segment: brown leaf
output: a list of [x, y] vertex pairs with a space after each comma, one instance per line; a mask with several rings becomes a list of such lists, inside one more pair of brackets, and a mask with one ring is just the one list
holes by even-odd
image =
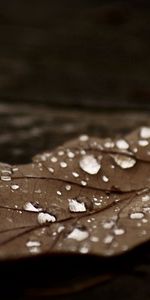
[[0, 259], [21, 258], [41, 254], [63, 253], [90, 254], [101, 256], [112, 256], [121, 254], [149, 240], [150, 236], [149, 230], [150, 194], [149, 160], [150, 152], [150, 128], [143, 127], [125, 137], [114, 139], [100, 139], [83, 135], [76, 139], [68, 142], [51, 152], [46, 152], [34, 157], [31, 164], [15, 166], [0, 163], [1, 180], [0, 185]]

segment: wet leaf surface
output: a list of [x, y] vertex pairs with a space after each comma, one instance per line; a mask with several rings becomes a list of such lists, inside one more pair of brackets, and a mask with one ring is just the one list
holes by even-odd
[[[0, 188], [0, 260], [15, 259], [46, 254], [70, 254], [95, 255], [104, 257], [122, 254], [145, 242], [150, 240], [149, 227], [150, 197], [149, 161], [150, 145], [150, 128], [142, 127], [129, 135], [120, 137], [116, 139], [101, 139], [84, 135], [80, 136], [51, 151], [47, 151], [34, 157], [32, 163], [23, 165], [10, 165], [1, 163], [0, 168], [1, 175]], [[138, 141], [146, 141], [144, 146]]]

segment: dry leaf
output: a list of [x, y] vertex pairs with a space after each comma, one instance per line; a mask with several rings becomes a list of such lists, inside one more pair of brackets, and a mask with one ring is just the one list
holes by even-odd
[[101, 139], [84, 135], [67, 143], [51, 152], [46, 152], [34, 157], [32, 164], [13, 166], [0, 163], [1, 180], [0, 185], [0, 260], [28, 257], [33, 255], [59, 253], [91, 254], [101, 256], [114, 256], [125, 252], [150, 239], [149, 227], [150, 213], [150, 144], [150, 128], [143, 127], [125, 137], [114, 139]]

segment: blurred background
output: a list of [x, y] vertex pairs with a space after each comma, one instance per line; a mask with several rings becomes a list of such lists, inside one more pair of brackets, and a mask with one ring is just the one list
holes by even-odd
[[84, 108], [105, 108], [109, 109], [116, 108], [150, 108], [150, 1], [140, 0], [119, 1], [77, 0], [6, 0], [0, 2], [0, 99], [4, 101], [46, 103], [52, 106], [68, 106]]
[[[85, 133], [90, 135], [103, 137], [121, 135], [142, 125], [150, 125], [149, 111], [150, 107], [150, 1], [142, 0], [111, 0], [10, 0], [0, 0], [0, 162], [15, 164], [23, 164], [32, 161], [32, 156], [45, 150], [54, 148], [67, 140]], [[136, 266], [132, 269], [132, 259], [125, 259], [126, 269], [121, 271], [116, 277], [105, 285], [99, 285], [71, 297], [71, 299], [99, 299], [102, 294], [104, 299], [141, 300], [144, 294], [144, 300], [150, 300], [150, 253], [147, 244], [144, 254], [135, 251], [138, 259]], [[69, 285], [67, 280], [73, 279], [76, 285], [86, 278], [81, 272], [81, 267], [79, 262], [76, 267], [77, 281], [74, 268], [71, 273], [66, 273], [66, 285]], [[13, 298], [28, 300], [28, 296], [21, 298], [18, 286], [18, 279], [12, 275], [11, 289], [4, 289], [4, 299], [6, 299], [6, 290], [19, 294]], [[91, 264], [91, 269], [87, 263], [84, 273], [92, 279], [94, 272], [102, 272], [101, 264]], [[5, 275], [10, 274], [10, 264], [4, 265]], [[22, 283], [26, 283], [25, 272], [21, 269]], [[70, 296], [65, 296], [57, 299], [70, 300]], [[23, 285], [24, 290], [29, 287]], [[39, 291], [35, 289], [35, 295]]]

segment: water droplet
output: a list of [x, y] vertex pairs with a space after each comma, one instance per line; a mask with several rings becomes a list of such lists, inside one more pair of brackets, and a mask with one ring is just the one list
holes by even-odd
[[64, 162], [60, 162], [60, 166], [63, 168], [66, 168], [67, 167], [67, 163], [63, 161]]
[[35, 253], [35, 254], [40, 252], [40, 248], [41, 244], [39, 241], [28, 241], [26, 244], [26, 245], [29, 249], [30, 253]]
[[127, 245], [123, 245], [122, 247], [122, 251], [127, 251], [128, 250], [128, 246]]
[[69, 239], [73, 239], [77, 241], [82, 241], [88, 238], [89, 235], [87, 231], [76, 228], [74, 229], [73, 230], [68, 236]]
[[18, 170], [18, 168], [16, 167], [12, 169], [13, 172], [17, 172]]
[[85, 212], [86, 210], [85, 203], [83, 202], [79, 202], [75, 199], [71, 199], [67, 200], [69, 201], [69, 210], [72, 212]]
[[140, 131], [140, 136], [145, 139], [150, 138], [150, 127], [142, 127]]
[[144, 147], [148, 145], [150, 143], [146, 140], [139, 140], [138, 143], [140, 146]]
[[113, 170], [115, 167], [114, 165], [110, 165], [110, 166]]
[[99, 202], [93, 203], [97, 206], [100, 206], [102, 204]]
[[59, 195], [63, 195], [62, 194], [60, 191], [57, 191], [58, 196]]
[[82, 157], [79, 163], [81, 169], [89, 174], [93, 175], [96, 174], [97, 174], [101, 167], [100, 163], [99, 163], [93, 155], [84, 155], [86, 156]]
[[142, 219], [144, 216], [145, 215], [141, 212], [133, 212], [135, 213], [131, 213], [130, 216], [131, 219]]
[[112, 242], [114, 238], [112, 235], [108, 235], [103, 239], [105, 240], [103, 240], [105, 244], [109, 244], [112, 243]]
[[42, 212], [38, 214], [38, 220], [39, 224], [43, 224], [49, 222], [55, 222], [56, 220], [56, 218], [52, 215], [48, 214], [50, 213], [44, 213]]
[[52, 235], [55, 236], [57, 235], [57, 232], [53, 232]]
[[147, 223], [149, 221], [145, 218], [143, 218], [142, 221], [143, 223]]
[[59, 233], [63, 231], [65, 227], [62, 225], [63, 226], [59, 226], [58, 230], [57, 228], [58, 233]]
[[23, 205], [24, 210], [33, 212], [37, 212], [42, 211], [42, 208], [37, 208], [30, 202], [28, 202]]
[[75, 178], [79, 177], [79, 174], [76, 172], [72, 172], [72, 174]]
[[10, 170], [6, 169], [7, 170], [3, 169], [5, 170], [1, 170], [1, 172], [4, 176], [5, 173], [5, 176], [13, 174], [12, 173]]
[[121, 139], [117, 141], [116, 140], [116, 145], [118, 149], [125, 150], [129, 148], [129, 145], [125, 140]]
[[3, 176], [2, 174], [1, 179], [3, 181], [11, 181], [11, 177], [9, 176]]
[[65, 155], [64, 154], [64, 151], [60, 150], [59, 152], [58, 150], [58, 155], [61, 156]]
[[93, 236], [89, 239], [93, 242], [98, 242], [99, 240], [99, 238], [95, 236]]
[[89, 250], [88, 247], [84, 246], [82, 246], [79, 251], [80, 251], [80, 253], [84, 254], [88, 253]]
[[81, 185], [86, 186], [87, 184], [87, 182], [83, 180], [81, 181]]
[[138, 152], [138, 148], [134, 147], [136, 148], [133, 148], [133, 152], [136, 153]]
[[87, 152], [83, 149], [81, 149], [80, 152], [81, 155], [85, 155], [86, 153]]
[[103, 223], [102, 224], [103, 228], [107, 229], [111, 229], [114, 225], [114, 221], [110, 220], [111, 221], [106, 221]]
[[27, 242], [26, 245], [28, 247], [38, 247], [42, 244], [38, 241], [31, 241], [31, 240]]
[[146, 235], [147, 233], [146, 229], [145, 231], [144, 229], [141, 233], [142, 235]]
[[54, 173], [54, 169], [51, 167], [49, 167], [48, 170], [52, 173]]
[[12, 184], [11, 187], [11, 189], [15, 190], [19, 189], [19, 185], [17, 184]]
[[121, 235], [125, 233], [125, 230], [121, 228], [118, 228], [114, 229], [114, 234], [117, 235]]
[[110, 140], [108, 142], [107, 140], [104, 144], [105, 147], [108, 148], [113, 148], [114, 146], [114, 142]]
[[102, 175], [102, 179], [104, 182], [108, 182], [109, 180], [107, 176], [106, 178], [105, 174], [103, 177]]
[[35, 189], [35, 193], [39, 193], [40, 194], [42, 192], [41, 189], [37, 189], [36, 191]]
[[112, 155], [112, 156], [114, 159], [117, 165], [123, 169], [127, 169], [132, 167], [136, 164], [136, 160], [130, 157], [124, 155], [116, 154], [117, 155]]
[[68, 192], [69, 191], [71, 190], [71, 185], [66, 185], [65, 188]]
[[145, 202], [150, 200], [150, 195], [145, 195], [143, 196], [142, 197], [142, 201], [144, 201]]
[[88, 140], [90, 138], [86, 135], [81, 135], [79, 138], [80, 141], [84, 142]]
[[75, 154], [73, 152], [69, 151], [68, 150], [67, 156], [70, 158], [74, 158], [75, 156]]
[[144, 212], [148, 212], [149, 214], [150, 210], [150, 207], [144, 207], [143, 210]]
[[53, 163], [56, 163], [58, 159], [56, 157], [52, 157], [51, 160]]

